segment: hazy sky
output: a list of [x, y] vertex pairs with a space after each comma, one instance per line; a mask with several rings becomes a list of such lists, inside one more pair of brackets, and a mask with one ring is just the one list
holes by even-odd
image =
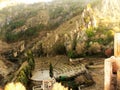
[[15, 5], [17, 3], [21, 3], [30, 4], [40, 2], [51, 2], [53, 0], [0, 0], [0, 9], [1, 9], [8, 6]]
[[53, 0], [16, 0], [17, 2], [21, 2], [29, 4], [30, 3], [43, 2], [49, 2]]

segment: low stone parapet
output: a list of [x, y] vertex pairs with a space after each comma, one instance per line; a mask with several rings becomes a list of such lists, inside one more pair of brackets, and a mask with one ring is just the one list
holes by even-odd
[[[117, 89], [115, 88], [119, 88], [119, 89], [116, 90], [119, 90], [120, 90], [120, 63], [120, 57], [115, 57], [113, 56], [107, 59], [105, 59], [104, 66], [104, 90], [115, 90]], [[115, 80], [112, 79], [115, 78]]]

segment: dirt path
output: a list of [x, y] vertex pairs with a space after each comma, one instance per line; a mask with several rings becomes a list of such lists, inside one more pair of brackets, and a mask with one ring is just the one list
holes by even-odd
[[90, 70], [91, 76], [92, 74], [93, 79], [95, 82], [95, 84], [91, 86], [81, 89], [84, 90], [103, 90], [104, 88], [104, 78], [103, 69], [98, 69], [94, 70]]
[[[91, 86], [81, 89], [82, 90], [103, 90], [104, 88], [104, 67], [99, 67], [101, 68], [96, 67], [98, 68], [88, 69], [93, 78], [93, 79], [95, 82], [95, 84]], [[91, 59], [88, 61], [92, 62], [91, 61], [96, 64], [99, 65], [104, 65], [104, 59], [98, 58], [100, 59], [95, 59], [95, 57], [92, 61]], [[93, 66], [94, 66], [94, 65], [93, 64]]]

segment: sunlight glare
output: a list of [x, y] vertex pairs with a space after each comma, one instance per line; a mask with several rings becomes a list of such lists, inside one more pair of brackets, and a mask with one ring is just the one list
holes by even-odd
[[41, 2], [51, 2], [53, 0], [17, 0], [15, 1], [27, 4], [31, 4]]
[[11, 82], [13, 83], [9, 83], [6, 85], [4, 90], [26, 90], [24, 86], [22, 86], [24, 85], [19, 82], [15, 83]]
[[[102, 6], [100, 7], [100, 11], [101, 11], [98, 15], [101, 17], [108, 18], [113, 22], [118, 22], [119, 19], [120, 21], [120, 1], [118, 0], [102, 0]], [[102, 7], [102, 8], [101, 9], [101, 7]]]
[[7, 2], [4, 2], [0, 3], [0, 9], [1, 9], [7, 6]]
[[15, 5], [19, 3], [30, 4], [32, 4], [40, 2], [47, 2], [45, 3], [50, 2], [52, 2], [52, 0], [8, 0], [4, 1], [4, 0], [0, 2], [0, 10], [6, 7]]

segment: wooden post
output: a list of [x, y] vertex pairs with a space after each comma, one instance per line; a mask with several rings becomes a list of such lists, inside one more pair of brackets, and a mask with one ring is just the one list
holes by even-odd
[[110, 61], [106, 60], [105, 59], [104, 72], [104, 76], [105, 74], [104, 79], [104, 90], [110, 90], [111, 86], [112, 72], [112, 63]]
[[114, 55], [115, 57], [119, 57], [120, 55], [120, 33], [115, 33], [114, 40]]

